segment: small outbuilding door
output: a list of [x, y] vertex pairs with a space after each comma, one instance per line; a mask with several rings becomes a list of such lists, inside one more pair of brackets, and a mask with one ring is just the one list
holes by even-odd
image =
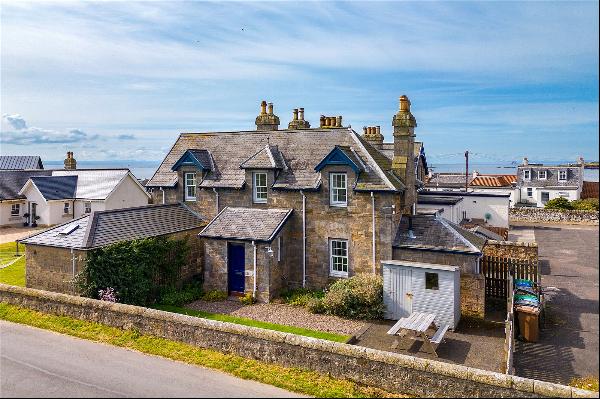
[[244, 293], [245, 289], [245, 248], [244, 244], [238, 244], [228, 243], [228, 289], [230, 293]]
[[412, 270], [409, 268], [387, 267], [383, 269], [384, 277], [384, 301], [387, 311], [386, 318], [397, 320], [409, 316], [412, 312], [413, 293], [412, 292]]

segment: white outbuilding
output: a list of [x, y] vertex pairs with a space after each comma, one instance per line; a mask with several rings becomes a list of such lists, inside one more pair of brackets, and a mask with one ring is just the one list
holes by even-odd
[[461, 313], [460, 298], [460, 267], [395, 260], [387, 260], [382, 262], [383, 267], [384, 295], [384, 302], [386, 309], [385, 317], [394, 321], [408, 316], [413, 312], [431, 313], [436, 315], [435, 322], [438, 326], [448, 325], [451, 329], [455, 329], [459, 322]]

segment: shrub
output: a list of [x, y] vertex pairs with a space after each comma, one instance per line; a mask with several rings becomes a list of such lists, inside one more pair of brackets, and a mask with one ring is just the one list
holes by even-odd
[[181, 306], [199, 299], [203, 296], [201, 285], [199, 282], [193, 282], [185, 285], [181, 290], [173, 286], [167, 287], [161, 290], [160, 296], [158, 301], [160, 304], [174, 306]]
[[213, 302], [222, 301], [227, 299], [228, 298], [228, 294], [226, 292], [217, 290], [210, 290], [212, 291], [208, 291], [202, 296], [202, 300]]
[[111, 286], [118, 295], [119, 301], [126, 304], [145, 305], [155, 303], [159, 296], [160, 291], [165, 287], [173, 286], [177, 283], [187, 255], [188, 247], [186, 240], [172, 240], [162, 237], [144, 239], [121, 242], [89, 251], [85, 265], [77, 278], [77, 284], [82, 295], [93, 298], [97, 297], [99, 291]]
[[[384, 313], [383, 294], [383, 282], [382, 277], [368, 274], [360, 274], [347, 279], [339, 280], [332, 284], [322, 300], [322, 305], [325, 313], [344, 317], [362, 319], [378, 319], [382, 318]], [[316, 303], [312, 305], [319, 309]]]
[[298, 288], [284, 291], [281, 295], [285, 303], [294, 306], [298, 306], [305, 307], [311, 299], [317, 298], [321, 298], [324, 296], [324, 292], [321, 290], [311, 290], [303, 288]]
[[241, 304], [242, 303], [244, 305], [251, 305], [255, 303], [256, 301], [256, 300], [252, 294], [253, 293], [246, 293], [245, 295], [239, 298]]
[[599, 203], [599, 199], [597, 198], [586, 198], [588, 199], [576, 200], [572, 202], [573, 209], [577, 210], [598, 211], [599, 211], [600, 208]]
[[547, 209], [568, 210], [572, 210], [573, 206], [571, 202], [566, 198], [562, 197], [558, 197], [548, 201], [545, 205], [546, 210]]
[[314, 297], [308, 300], [305, 306], [309, 312], [317, 314], [325, 313], [325, 311], [324, 302], [322, 298], [318, 298]]

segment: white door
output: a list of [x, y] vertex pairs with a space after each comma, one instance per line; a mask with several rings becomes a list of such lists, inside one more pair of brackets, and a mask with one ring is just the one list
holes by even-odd
[[412, 312], [412, 302], [413, 297], [412, 288], [412, 270], [408, 267], [384, 265], [384, 303], [386, 307], [386, 318], [394, 320], [409, 316]]

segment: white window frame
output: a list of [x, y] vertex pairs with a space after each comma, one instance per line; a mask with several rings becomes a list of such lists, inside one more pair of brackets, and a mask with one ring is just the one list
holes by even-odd
[[[568, 179], [568, 171], [566, 170], [559, 170], [558, 175], [558, 181], [567, 181]], [[562, 178], [562, 176], [564, 173], [564, 178]]]
[[192, 172], [184, 172], [184, 197], [185, 201], [196, 201], [196, 195], [197, 191], [196, 182], [196, 173]]
[[91, 201], [85, 201], [84, 204], [84, 213], [91, 213], [92, 205]]
[[[542, 203], [546, 203], [546, 202], [550, 201], [550, 192], [546, 191], [542, 191], [540, 194], [540, 200]], [[543, 197], [546, 193], [548, 199], [545, 201]]]
[[[542, 180], [546, 180], [547, 178], [547, 170], [539, 170], [538, 173], [538, 179]], [[543, 173], [543, 178], [542, 176]]]
[[11, 207], [11, 216], [19, 216], [21, 212], [21, 209], [20, 204], [16, 203], [18, 204], [12, 204]]
[[529, 169], [525, 169], [527, 170], [523, 170], [523, 179], [526, 181], [530, 181], [531, 179], [531, 170]]
[[[334, 277], [338, 277], [347, 278], [349, 274], [349, 241], [342, 239], [331, 239], [329, 244], [330, 260], [330, 275]], [[342, 244], [345, 248], [345, 254], [334, 254], [334, 244]], [[336, 270], [334, 265], [338, 264], [338, 260], [341, 262], [342, 270]], [[339, 249], [344, 250], [341, 246], [335, 249]], [[343, 268], [345, 262], [345, 272]]]
[[[253, 172], [253, 202], [261, 204], [267, 203], [268, 197], [268, 174], [265, 172]], [[259, 176], [264, 176], [264, 185], [259, 184], [258, 180]]]
[[533, 196], [533, 188], [529, 187], [527, 187], [526, 190], [527, 197], [532, 198]]
[[[329, 183], [330, 185], [330, 205], [337, 207], [347, 207], [348, 203], [348, 180], [347, 173], [333, 172], [330, 175]], [[337, 177], [343, 177], [343, 187], [340, 185], [336, 186], [334, 183]], [[344, 200], [339, 199], [342, 192], [344, 193]]]
[[64, 202], [63, 205], [63, 214], [68, 215], [70, 212], [70, 203], [68, 202]]

